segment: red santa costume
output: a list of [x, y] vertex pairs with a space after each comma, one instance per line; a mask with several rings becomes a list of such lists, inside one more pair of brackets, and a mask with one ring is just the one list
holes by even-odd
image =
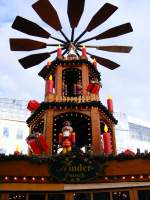
[[72, 147], [72, 146], [75, 142], [75, 133], [73, 132], [73, 128], [71, 126], [71, 122], [69, 121], [65, 121], [63, 124], [62, 133], [59, 134], [59, 142], [60, 144], [63, 148], [63, 153], [67, 153], [67, 152], [71, 151]]

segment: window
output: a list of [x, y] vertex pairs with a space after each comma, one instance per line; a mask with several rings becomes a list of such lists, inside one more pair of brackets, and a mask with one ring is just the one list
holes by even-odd
[[144, 190], [146, 191], [142, 190], [138, 192], [139, 194], [139, 200], [149, 200], [150, 198], [150, 190]]
[[65, 200], [65, 195], [63, 194], [48, 194], [48, 200]]
[[16, 139], [23, 139], [23, 130], [21, 129], [17, 129]]
[[26, 196], [25, 193], [15, 192], [11, 192], [13, 193], [9, 193], [9, 200], [16, 200], [14, 199], [19, 200], [26, 200]]
[[4, 137], [8, 138], [9, 136], [9, 128], [8, 127], [4, 127], [3, 130], [3, 137]]
[[118, 192], [113, 192], [112, 195], [113, 198], [111, 199], [116, 200], [130, 200], [129, 196], [129, 192], [127, 191], [116, 191]]
[[93, 200], [102, 200], [100, 199], [105, 200], [110, 200], [110, 196], [109, 192], [94, 192], [93, 195]]
[[29, 193], [29, 200], [45, 200], [45, 194], [44, 193], [40, 193], [36, 192], [38, 193]]

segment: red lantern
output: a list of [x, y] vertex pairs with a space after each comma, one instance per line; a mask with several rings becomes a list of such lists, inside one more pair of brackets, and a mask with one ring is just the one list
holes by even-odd
[[113, 105], [112, 98], [109, 96], [107, 100], [107, 103], [108, 111], [112, 113], [113, 111]]
[[26, 140], [28, 145], [29, 145], [29, 147], [34, 154], [39, 155], [41, 154], [41, 150], [36, 141], [35, 138], [30, 139], [32, 138]]
[[40, 148], [41, 148], [42, 151], [47, 152], [48, 150], [48, 146], [42, 134], [37, 134], [36, 137], [37, 143], [38, 143]]
[[35, 100], [31, 100], [28, 102], [27, 109], [32, 112], [36, 110], [40, 105], [41, 104], [37, 101]]

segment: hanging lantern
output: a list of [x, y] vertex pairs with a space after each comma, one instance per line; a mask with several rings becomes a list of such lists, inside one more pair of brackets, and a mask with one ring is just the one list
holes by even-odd
[[41, 151], [47, 152], [48, 150], [48, 146], [42, 134], [36, 134], [36, 139], [37, 143], [41, 149]]
[[37, 101], [35, 100], [31, 100], [28, 102], [27, 109], [32, 112], [36, 110], [40, 105], [41, 104]]
[[111, 137], [109, 131], [108, 133], [108, 128], [106, 124], [105, 123], [104, 130], [103, 138], [104, 148], [104, 153], [107, 155], [112, 154], [112, 150]]

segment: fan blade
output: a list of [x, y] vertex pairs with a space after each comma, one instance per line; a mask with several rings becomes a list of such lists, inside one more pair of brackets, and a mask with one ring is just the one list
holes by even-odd
[[20, 64], [24, 67], [23, 68], [27, 69], [28, 68], [32, 67], [39, 64], [43, 61], [49, 57], [50, 57], [50, 53], [46, 52], [48, 53], [43, 53], [30, 55], [26, 57], [19, 59]]
[[83, 13], [84, 9], [85, 0], [68, 0], [68, 7], [67, 11], [70, 24], [71, 28], [73, 28], [77, 27], [81, 17]]
[[[87, 48], [97, 48], [95, 49], [100, 50], [112, 52], [125, 53], [129, 53], [131, 51], [133, 47], [129, 46], [100, 46], [86, 45]], [[80, 47], [84, 46], [82, 45], [78, 46]]]
[[41, 42], [33, 40], [21, 38], [11, 38], [10, 41], [10, 47], [12, 51], [28, 51], [35, 50], [39, 49], [46, 48], [46, 43]]
[[112, 70], [120, 66], [120, 65], [108, 59], [93, 55], [90, 54], [91, 58], [94, 59], [95, 58], [97, 62], [101, 65], [105, 66], [107, 68]]
[[93, 16], [90, 22], [84, 31], [75, 39], [74, 43], [78, 42], [83, 35], [87, 32], [89, 32], [96, 28], [98, 26], [105, 22], [105, 21], [119, 8], [111, 4], [107, 3], [102, 6], [104, 7], [101, 7], [99, 11]]
[[129, 53], [132, 49], [132, 47], [130, 46], [100, 46], [95, 49], [106, 51], [112, 52], [123, 53]]
[[48, 38], [50, 37], [50, 33], [49, 33], [45, 30], [35, 23], [19, 16], [17, 16], [12, 26], [12, 28], [27, 34], [30, 35], [44, 38]]
[[98, 26], [105, 22], [105, 21], [119, 8], [111, 4], [107, 3], [105, 3], [100, 9], [93, 17], [87, 27], [86, 30], [87, 31], [89, 32], [96, 28]]
[[95, 39], [98, 40], [102, 39], [111, 38], [126, 34], [133, 31], [132, 27], [130, 23], [127, 23], [120, 25], [107, 30], [107, 31], [104, 32], [96, 36]]
[[62, 29], [62, 27], [57, 13], [55, 9], [48, 0], [40, 0], [38, 1], [32, 5], [33, 8], [43, 21], [46, 22], [46, 23], [57, 31]]

